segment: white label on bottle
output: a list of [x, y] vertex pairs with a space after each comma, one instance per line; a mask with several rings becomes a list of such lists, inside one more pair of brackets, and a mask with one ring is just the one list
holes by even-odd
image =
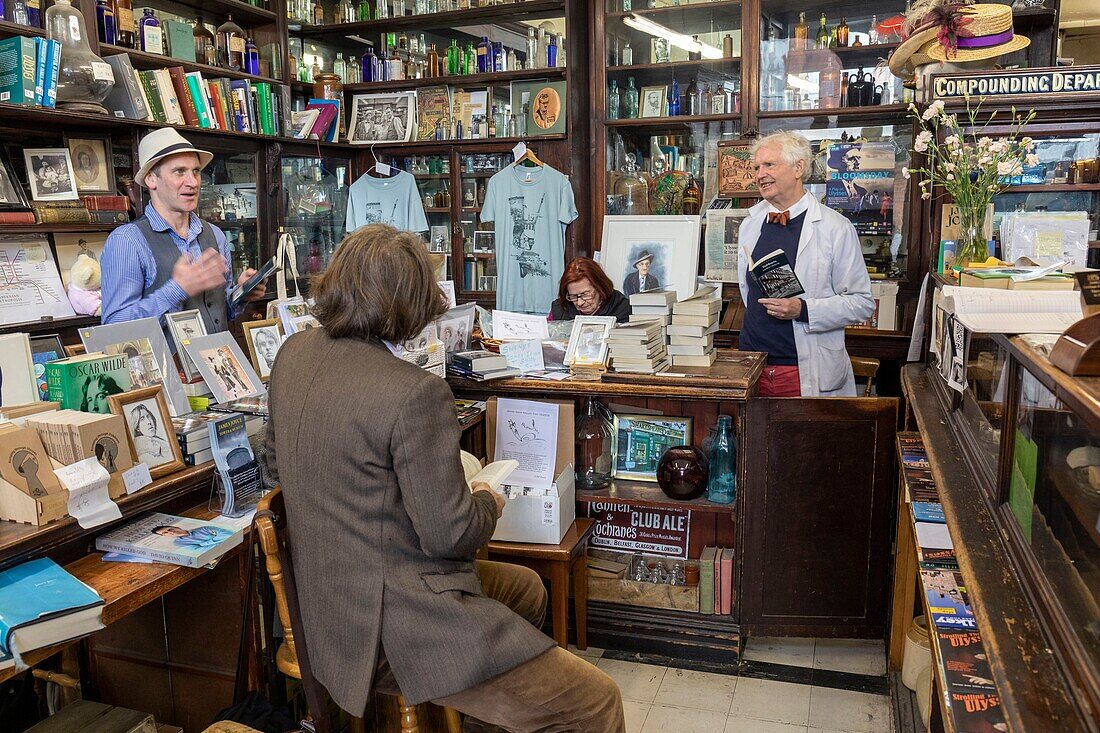
[[527, 149], [524, 141], [520, 141], [512, 150], [513, 155], [516, 162], [523, 156]]
[[143, 30], [144, 47], [145, 52], [164, 55], [162, 29], [157, 26], [146, 25]]
[[93, 78], [97, 81], [115, 81], [112, 68], [108, 63], [100, 62], [92, 62]]
[[236, 53], [243, 53], [245, 49], [245, 43], [244, 39], [238, 36], [231, 36], [229, 42], [230, 51]]

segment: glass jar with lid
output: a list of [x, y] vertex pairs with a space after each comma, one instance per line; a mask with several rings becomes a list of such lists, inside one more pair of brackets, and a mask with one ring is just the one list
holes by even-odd
[[626, 161], [622, 167], [614, 185], [614, 194], [616, 195], [620, 213], [624, 215], [646, 215], [650, 214], [649, 199], [649, 184], [636, 162], [636, 157], [634, 153], [627, 153], [625, 157]]

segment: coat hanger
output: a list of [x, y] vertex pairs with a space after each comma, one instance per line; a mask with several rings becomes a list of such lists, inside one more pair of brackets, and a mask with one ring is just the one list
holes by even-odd
[[380, 161], [375, 153], [374, 149], [375, 143], [371, 143], [370, 150], [371, 155], [374, 160], [374, 165], [366, 172], [376, 178], [388, 178], [396, 175], [399, 170], [395, 167]]
[[523, 152], [515, 161], [513, 165], [515, 166], [524, 165], [530, 167], [542, 167], [545, 165], [537, 156], [533, 151], [524, 144]]

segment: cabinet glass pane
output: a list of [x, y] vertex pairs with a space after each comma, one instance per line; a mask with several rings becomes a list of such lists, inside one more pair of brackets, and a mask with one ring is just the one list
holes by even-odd
[[1088, 455], [1100, 449], [1100, 437], [1072, 412], [1029, 372], [1022, 371], [1017, 387], [1019, 407], [1012, 437], [1013, 463], [1007, 501], [1043, 575], [1069, 618], [1071, 628], [1090, 657], [1095, 669], [1100, 667], [1100, 529], [1097, 521], [1100, 514], [1100, 474], [1087, 464], [1097, 462]]
[[497, 275], [496, 243], [493, 223], [483, 223], [479, 216], [484, 203], [488, 180], [497, 172], [513, 162], [510, 154], [491, 153], [466, 155], [461, 156], [461, 208], [460, 227], [462, 234], [463, 278], [463, 290], [484, 293], [496, 291]]
[[252, 153], [232, 154], [216, 153], [211, 163], [204, 168], [197, 212], [201, 218], [220, 228], [224, 232], [232, 252], [232, 267], [234, 280], [248, 267], [257, 267], [260, 260], [256, 187], [256, 156]]
[[429, 226], [428, 239], [428, 247], [431, 252], [445, 255], [444, 272], [448, 280], [453, 278], [452, 257], [452, 235], [451, 216], [452, 198], [450, 157], [444, 154], [436, 154], [394, 159], [392, 164], [412, 174], [416, 180], [418, 190]]
[[901, 27], [897, 15], [904, 7], [895, 0], [870, 0], [844, 9], [852, 14], [841, 15], [838, 6], [792, 0], [764, 0], [762, 7], [764, 25], [760, 53], [760, 108], [762, 112], [877, 106], [903, 102], [902, 83], [879, 61], [888, 57], [900, 40], [894, 29]]
[[983, 463], [991, 468], [992, 473], [995, 477], [999, 460], [999, 450], [1003, 425], [1006, 394], [1007, 362], [1007, 351], [988, 335], [973, 334], [970, 340], [966, 373], [967, 385], [961, 415], [968, 425], [968, 431], [975, 439], [976, 447], [983, 453]]
[[294, 236], [298, 271], [301, 278], [318, 274], [324, 270], [345, 233], [348, 192], [348, 159], [289, 156], [282, 159], [282, 185], [284, 196], [285, 228]]

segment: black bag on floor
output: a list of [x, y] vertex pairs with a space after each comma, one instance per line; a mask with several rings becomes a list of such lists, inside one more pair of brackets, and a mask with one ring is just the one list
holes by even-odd
[[265, 733], [282, 733], [301, 730], [291, 715], [289, 708], [285, 706], [275, 706], [259, 692], [249, 692], [242, 701], [219, 712], [215, 719], [217, 721], [230, 721], [247, 725]]

